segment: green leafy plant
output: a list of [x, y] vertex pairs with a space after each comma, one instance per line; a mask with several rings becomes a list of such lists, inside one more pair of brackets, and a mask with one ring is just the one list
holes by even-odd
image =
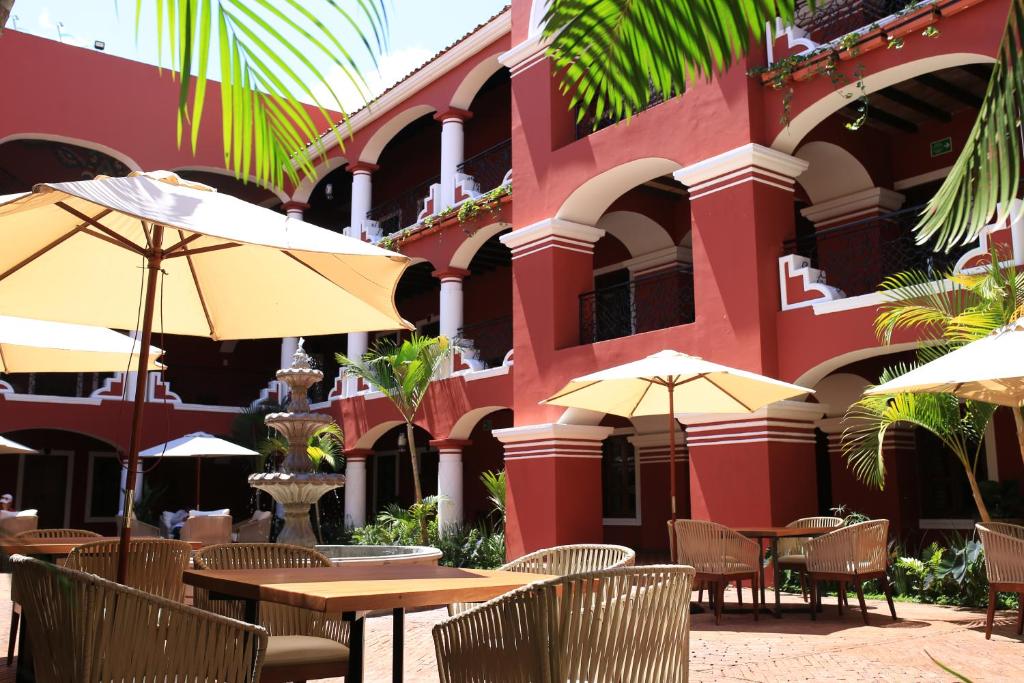
[[344, 465], [343, 449], [344, 445], [344, 436], [341, 428], [337, 423], [333, 422], [318, 429], [310, 438], [307, 447], [307, 453], [313, 465], [315, 470], [320, 470], [325, 463], [332, 471], [339, 471]]
[[492, 512], [497, 516], [502, 527], [504, 526], [506, 511], [506, 496], [507, 492], [506, 481], [506, 474], [505, 470], [495, 471], [488, 470], [481, 473], [480, 479], [488, 494], [488, 500], [491, 504], [493, 508]]
[[[341, 354], [336, 355], [339, 365], [353, 375], [362, 379], [386, 396], [391, 401], [405, 421], [406, 435], [413, 475], [415, 503], [423, 502], [419, 458], [415, 443], [414, 419], [431, 384], [456, 348], [444, 337], [427, 337], [413, 333], [409, 339], [397, 343], [389, 340], [379, 342], [360, 359], [352, 360]], [[427, 544], [427, 522], [421, 518], [421, 543]]]

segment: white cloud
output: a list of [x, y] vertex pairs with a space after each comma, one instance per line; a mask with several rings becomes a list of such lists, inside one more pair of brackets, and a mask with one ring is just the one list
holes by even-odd
[[[422, 47], [409, 47], [386, 54], [378, 62], [378, 69], [364, 73], [368, 88], [367, 96], [371, 99], [396, 83], [433, 56], [434, 52]], [[340, 67], [336, 66], [326, 73], [325, 78], [346, 109], [351, 112], [361, 108], [365, 103], [357, 88], [344, 74]], [[337, 106], [326, 87], [318, 83], [311, 89], [322, 105], [332, 108]]]
[[38, 23], [41, 28], [45, 30], [53, 30], [57, 27], [50, 15], [50, 11], [48, 7], [44, 7], [41, 11], [38, 18]]

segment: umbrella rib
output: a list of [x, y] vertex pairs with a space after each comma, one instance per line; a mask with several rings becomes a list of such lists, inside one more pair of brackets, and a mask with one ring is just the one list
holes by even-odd
[[645, 388], [640, 397], [634, 406], [631, 410], [625, 417], [632, 417], [637, 409], [644, 399], [650, 390], [654, 383], [648, 381]]
[[189, 257], [199, 254], [231, 248], [241, 246], [239, 243], [229, 242], [231, 243], [218, 244], [191, 250], [184, 248], [172, 254], [165, 254], [165, 259], [180, 257], [184, 256]]
[[202, 309], [210, 331], [210, 337], [215, 338], [214, 333], [214, 328], [210, 314], [204, 297], [202, 291], [194, 265], [191, 258], [190, 253], [186, 250], [184, 255], [189, 266], [190, 271]]
[[[176, 253], [179, 249], [183, 249], [186, 245], [202, 237], [202, 233], [196, 233], [186, 238], [184, 238], [169, 248], [165, 250], [164, 257], [167, 258]], [[181, 235], [181, 230], [178, 230], [179, 238]]]
[[116, 240], [121, 246], [135, 253], [145, 255], [146, 251], [133, 242], [100, 223], [98, 219], [112, 212], [113, 211], [109, 209], [95, 218], [90, 217], [74, 208], [60, 201], [55, 204], [65, 211], [76, 217], [100, 231], [112, 239]]
[[[76, 226], [67, 233], [63, 235], [20, 262], [0, 275], [0, 281], [5, 279], [36, 259], [84, 229], [86, 224], [84, 223]], [[110, 213], [112, 209], [106, 209], [96, 217], [102, 217]]]
[[740, 400], [727, 390], [717, 383], [708, 375], [703, 375], [703, 377], [720, 391], [733, 400], [749, 412], [753, 412], [753, 409], [748, 406], [747, 404]]

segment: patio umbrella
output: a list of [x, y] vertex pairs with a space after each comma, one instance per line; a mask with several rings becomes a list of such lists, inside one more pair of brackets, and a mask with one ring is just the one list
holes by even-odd
[[949, 393], [968, 399], [1012, 407], [1016, 423], [1019, 446], [1024, 456], [1024, 424], [1020, 409], [1024, 402], [1024, 318], [1018, 320], [993, 332], [984, 338], [974, 341], [885, 383], [865, 390], [865, 394], [880, 395], [903, 393]]
[[196, 509], [200, 510], [201, 463], [204, 458], [214, 458], [248, 456], [255, 456], [259, 453], [204, 432], [195, 432], [145, 450], [139, 453], [140, 458], [157, 458], [161, 457], [182, 458], [191, 458], [195, 460], [195, 491]]
[[37, 453], [37, 451], [7, 438], [0, 436], [0, 454], [32, 454]]
[[[0, 315], [0, 372], [97, 372], [124, 371], [138, 366], [138, 342], [133, 338], [102, 327], [52, 322]], [[160, 370], [164, 367], [156, 360], [164, 351], [150, 346], [147, 370]]]
[[673, 350], [665, 350], [639, 360], [576, 378], [542, 403], [585, 409], [628, 417], [667, 414], [669, 426], [671, 516], [673, 524], [676, 518], [675, 414], [680, 413], [748, 413], [774, 402], [814, 391], [753, 373], [724, 366]]
[[[64, 183], [45, 183], [0, 205], [0, 314], [141, 331], [140, 374], [146, 369], [154, 322], [166, 333], [203, 336], [219, 340], [313, 335], [410, 327], [399, 315], [394, 303], [394, 291], [408, 258], [216, 192], [213, 188], [184, 180], [166, 171]], [[125, 577], [130, 526], [146, 381], [137, 382], [128, 452], [125, 510], [118, 578]]]

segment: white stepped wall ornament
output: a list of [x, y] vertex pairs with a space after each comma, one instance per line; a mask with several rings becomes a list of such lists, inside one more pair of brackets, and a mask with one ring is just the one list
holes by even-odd
[[974, 273], [982, 271], [989, 264], [991, 247], [995, 246], [1002, 260], [1001, 264], [1020, 266], [1024, 265], [1024, 202], [1020, 198], [1012, 200], [1006, 220], [995, 222], [982, 228], [978, 240], [978, 246], [966, 252], [958, 261], [955, 267], [955, 272]]
[[810, 258], [798, 255], [786, 255], [779, 258], [779, 272], [781, 307], [783, 311], [809, 306], [846, 297], [845, 293], [840, 289], [827, 285], [825, 272], [810, 266]]

